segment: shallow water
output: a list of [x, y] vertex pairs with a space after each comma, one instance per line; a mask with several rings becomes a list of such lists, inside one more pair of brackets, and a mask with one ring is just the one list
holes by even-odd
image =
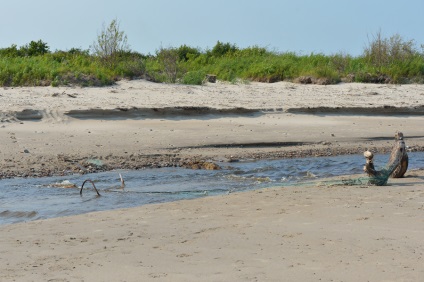
[[[314, 180], [321, 178], [362, 173], [364, 159], [361, 155], [346, 156], [256, 161], [252, 162], [222, 163], [223, 169], [218, 171], [192, 170], [177, 168], [148, 169], [136, 171], [116, 171], [76, 176], [0, 180], [0, 224], [7, 224], [33, 220], [73, 215], [90, 212], [139, 206], [145, 204], [165, 202], [250, 190], [279, 185], [292, 185], [298, 182]], [[102, 197], [97, 197], [91, 185], [87, 182], [81, 197], [78, 188], [57, 188], [52, 185], [56, 183], [75, 183], [79, 188], [85, 179], [93, 179]], [[409, 169], [424, 168], [424, 152], [409, 153]], [[388, 155], [376, 155], [375, 164], [385, 164], [388, 159]], [[126, 185], [124, 190], [118, 189], [120, 184], [119, 173], [124, 177]]]

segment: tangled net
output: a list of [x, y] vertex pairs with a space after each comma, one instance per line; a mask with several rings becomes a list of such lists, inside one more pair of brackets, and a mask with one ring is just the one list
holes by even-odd
[[372, 152], [368, 151], [364, 152], [364, 156], [366, 160], [366, 163], [363, 169], [368, 176], [364, 177], [353, 178], [338, 180], [323, 181], [316, 183], [300, 183], [296, 185], [303, 185], [301, 186], [316, 185], [334, 186], [341, 185], [347, 186], [360, 185], [368, 185], [383, 186], [387, 184], [388, 180], [391, 176], [396, 178], [403, 177], [408, 167], [408, 156], [406, 152], [406, 146], [401, 132], [396, 132], [395, 137], [395, 143], [393, 147], [389, 161], [384, 168], [380, 170], [376, 170], [374, 166], [373, 159], [374, 156]]
[[364, 172], [367, 173], [368, 177], [362, 177], [337, 181], [333, 183], [330, 180], [329, 185], [336, 185], [338, 184], [343, 185], [369, 185], [382, 186], [387, 184], [388, 180], [391, 176], [396, 177], [402, 177], [406, 171], [408, 166], [408, 156], [406, 152], [406, 146], [401, 132], [396, 132], [395, 137], [395, 143], [392, 150], [390, 159], [384, 168], [380, 170], [376, 170], [374, 166], [373, 159], [374, 156], [372, 152], [368, 151], [364, 152], [364, 156], [366, 160], [366, 163], [364, 167]]

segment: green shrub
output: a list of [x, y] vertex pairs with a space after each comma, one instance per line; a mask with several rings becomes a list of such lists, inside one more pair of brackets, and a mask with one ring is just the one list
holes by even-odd
[[157, 77], [162, 77], [163, 82], [171, 83], [175, 83], [179, 77], [181, 77], [183, 73], [179, 59], [178, 49], [173, 47], [165, 48], [161, 47], [156, 53], [156, 57], [158, 70], [162, 74]]
[[221, 57], [230, 54], [232, 54], [239, 50], [237, 46], [235, 44], [225, 43], [218, 41], [211, 51], [210, 50], [210, 55], [216, 57]]
[[257, 46], [251, 46], [253, 47], [248, 47], [244, 49], [241, 49], [234, 51], [234, 55], [236, 56], [245, 57], [259, 57], [267, 55], [272, 55], [272, 53], [270, 52], [265, 48]]
[[190, 71], [192, 72], [187, 72], [183, 77], [181, 82], [184, 84], [195, 85], [201, 85], [204, 83], [206, 74], [204, 71]]
[[19, 52], [20, 56], [40, 56], [46, 54], [50, 52], [47, 43], [44, 42], [40, 40], [36, 41], [32, 41], [28, 44], [23, 46], [19, 49]]
[[363, 57], [372, 65], [379, 68], [402, 62], [412, 60], [418, 51], [413, 40], [405, 40], [398, 34], [393, 35], [389, 38], [384, 38], [380, 30], [374, 35], [372, 39], [364, 49]]
[[20, 56], [20, 53], [17, 47], [18, 46], [14, 44], [10, 47], [0, 49], [0, 57], [16, 57]]
[[198, 57], [201, 53], [199, 49], [197, 48], [190, 47], [186, 45], [181, 45], [176, 51], [178, 55], [179, 60], [182, 61], [186, 61], [194, 59]]
[[120, 30], [120, 24], [118, 20], [114, 18], [107, 27], [104, 23], [101, 31], [98, 35], [96, 39], [91, 47], [92, 51], [95, 55], [101, 59], [101, 61], [109, 67], [114, 67], [119, 59], [120, 54], [124, 53], [129, 51], [129, 46], [127, 42], [127, 37], [124, 31]]

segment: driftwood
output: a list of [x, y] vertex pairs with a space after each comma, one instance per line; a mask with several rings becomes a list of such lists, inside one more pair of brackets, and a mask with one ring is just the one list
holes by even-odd
[[207, 74], [206, 77], [206, 81], [212, 83], [216, 83], [217, 76], [213, 74]]
[[85, 183], [90, 182], [95, 190], [98, 196], [101, 196], [96, 187], [93, 181], [89, 179], [88, 179], [84, 181], [81, 187], [80, 191], [80, 195], [82, 195], [82, 191], [85, 184]]
[[[399, 164], [395, 169], [391, 175], [392, 178], [402, 178], [406, 172], [407, 171], [409, 159], [406, 150], [403, 150], [403, 155]], [[401, 132], [396, 132], [395, 137], [395, 143], [392, 150], [390, 157], [389, 162], [392, 162], [396, 157], [398, 142], [399, 140], [403, 140], [403, 133]]]
[[125, 182], [121, 174], [119, 174], [120, 178], [121, 184], [120, 188], [123, 189], [125, 188]]
[[379, 186], [386, 185], [388, 180], [390, 176], [394, 174], [399, 177], [403, 176], [407, 169], [408, 163], [408, 157], [406, 153], [406, 148], [405, 143], [403, 139], [403, 135], [401, 132], [397, 132], [395, 136], [396, 141], [393, 147], [389, 161], [385, 167], [381, 170], [376, 170], [374, 166], [373, 159], [374, 156], [372, 152], [368, 151], [364, 152], [364, 156], [366, 160], [366, 163], [364, 167], [364, 172], [367, 173], [370, 178], [367, 184], [375, 185]]
[[[80, 191], [80, 195], [82, 195], [82, 191], [85, 184], [85, 183], [90, 182], [95, 190], [98, 196], [101, 196], [96, 187], [93, 181], [89, 179], [88, 179], [84, 181], [81, 187]], [[119, 174], [120, 178], [121, 184], [119, 188], [122, 189], [126, 188], [125, 187], [125, 182], [121, 174]], [[111, 188], [107, 190], [113, 189]]]

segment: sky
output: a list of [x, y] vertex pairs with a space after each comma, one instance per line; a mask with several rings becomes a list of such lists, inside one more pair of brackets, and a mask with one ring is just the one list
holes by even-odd
[[321, 53], [329, 55], [337, 53], [342, 53], [357, 56], [361, 54], [368, 43], [379, 31], [386, 38], [398, 33], [406, 40], [414, 39], [418, 47], [424, 43], [424, 0], [418, 0], [289, 0], [127, 0], [74, 0], [70, 1], [56, 0], [0, 0], [2, 13], [0, 20], [0, 48], [10, 47], [13, 43], [19, 47], [33, 41], [43, 40], [49, 46], [51, 51], [75, 48], [89, 49], [101, 31], [103, 24], [109, 24], [114, 18], [119, 21], [121, 29], [127, 36], [130, 49], [145, 54], [153, 54], [161, 47], [178, 47], [184, 44], [204, 50], [210, 49], [219, 41], [234, 44], [241, 48], [252, 46], [266, 47], [270, 50], [281, 52], [295, 52], [299, 54]]

